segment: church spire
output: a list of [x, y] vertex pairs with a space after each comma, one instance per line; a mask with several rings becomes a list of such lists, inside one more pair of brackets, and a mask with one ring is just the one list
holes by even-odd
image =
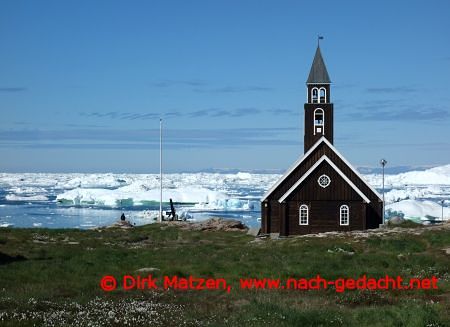
[[[307, 82], [307, 101], [304, 106], [305, 110], [304, 133], [304, 149], [305, 153], [322, 137], [324, 137], [333, 145], [333, 104], [331, 101], [331, 83], [320, 49], [320, 45], [318, 45], [314, 58], [310, 73]], [[321, 39], [319, 36], [318, 41]]]
[[320, 47], [318, 44], [317, 48], [311, 68], [309, 76], [306, 83], [309, 84], [327, 84], [331, 83], [322, 55], [321, 54]]

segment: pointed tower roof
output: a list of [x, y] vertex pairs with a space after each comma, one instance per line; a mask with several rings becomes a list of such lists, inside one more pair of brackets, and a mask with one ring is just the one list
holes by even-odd
[[316, 51], [310, 72], [309, 76], [306, 83], [309, 84], [314, 84], [331, 83], [323, 58], [321, 54], [320, 47], [318, 46]]

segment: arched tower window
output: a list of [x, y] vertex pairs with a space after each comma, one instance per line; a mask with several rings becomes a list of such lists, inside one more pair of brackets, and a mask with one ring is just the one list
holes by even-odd
[[326, 103], [326, 89], [322, 87], [322, 88], [319, 89], [319, 103]]
[[302, 204], [299, 209], [299, 225], [308, 225], [309, 215], [308, 205]]
[[324, 110], [320, 108], [318, 108], [314, 110], [314, 135], [319, 134], [324, 134]]
[[311, 95], [312, 103], [318, 103], [319, 99], [319, 92], [318, 88], [313, 88], [311, 91]]
[[340, 208], [340, 225], [349, 225], [349, 207], [346, 205], [341, 205]]

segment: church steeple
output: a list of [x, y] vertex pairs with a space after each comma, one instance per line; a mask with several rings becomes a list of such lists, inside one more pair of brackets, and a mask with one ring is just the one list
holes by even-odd
[[[281, 237], [296, 234], [308, 234], [313, 232], [342, 231], [377, 228], [383, 221], [383, 202], [380, 196], [358, 173], [333, 146], [333, 105], [330, 94], [331, 82], [318, 44], [309, 76], [306, 83], [307, 91], [306, 103], [304, 105], [304, 154], [297, 161], [271, 188], [261, 199], [261, 232], [267, 234], [278, 233]], [[324, 38], [318, 35], [318, 43]]]
[[330, 84], [331, 82], [320, 50], [320, 46], [318, 44], [316, 51], [307, 82], [305, 83], [310, 84]]
[[320, 47], [318, 44], [315, 54], [309, 75], [306, 83], [307, 85], [307, 100], [304, 107], [305, 120], [304, 123], [304, 150], [305, 154], [322, 136], [326, 137], [333, 145], [333, 104], [331, 103], [330, 88], [331, 81], [330, 79], [321, 52]]

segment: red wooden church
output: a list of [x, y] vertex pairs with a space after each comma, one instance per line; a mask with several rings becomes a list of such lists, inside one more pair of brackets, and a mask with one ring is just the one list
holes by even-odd
[[262, 228], [262, 233], [278, 233], [283, 236], [331, 231], [360, 230], [376, 228], [382, 223], [382, 201], [380, 196], [359, 174], [351, 165], [336, 149], [333, 145], [333, 105], [331, 101], [331, 82], [318, 45], [307, 82], [307, 101], [304, 106], [304, 153], [267, 192], [261, 200]]

